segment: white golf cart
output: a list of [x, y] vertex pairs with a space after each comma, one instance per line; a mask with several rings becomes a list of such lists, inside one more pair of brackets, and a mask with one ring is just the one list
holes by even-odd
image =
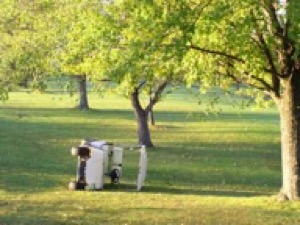
[[[114, 144], [109, 142], [96, 140], [83, 140], [79, 146], [71, 148], [71, 154], [74, 156], [78, 156], [77, 177], [76, 181], [70, 182], [69, 185], [69, 190], [99, 190], [103, 189], [105, 181], [105, 176], [109, 176], [112, 183], [119, 183], [122, 176], [123, 156], [126, 147], [115, 146]], [[147, 154], [145, 146], [142, 146], [137, 149], [140, 153], [138, 174], [137, 179], [137, 190], [140, 191], [141, 190], [146, 177], [147, 167]], [[133, 150], [133, 147], [129, 147], [129, 149]]]

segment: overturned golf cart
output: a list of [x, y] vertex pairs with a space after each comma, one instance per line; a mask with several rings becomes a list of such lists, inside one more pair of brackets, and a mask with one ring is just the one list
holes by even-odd
[[[122, 176], [123, 156], [126, 150], [130, 151], [135, 151], [136, 147], [116, 146], [110, 142], [95, 140], [82, 140], [81, 144], [77, 147], [71, 148], [71, 155], [78, 156], [77, 175], [76, 181], [69, 182], [69, 190], [99, 190], [103, 189], [105, 182], [105, 176], [110, 177], [111, 183], [119, 183]], [[137, 176], [136, 187], [139, 192], [142, 187], [146, 177], [147, 165], [147, 154], [145, 146], [138, 146], [139, 158], [138, 166]]]

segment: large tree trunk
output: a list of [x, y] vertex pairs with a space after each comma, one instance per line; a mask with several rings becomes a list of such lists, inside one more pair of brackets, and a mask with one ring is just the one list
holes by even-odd
[[299, 74], [293, 74], [292, 78], [282, 80], [282, 84], [283, 88], [281, 95], [281, 99], [279, 103], [279, 107], [281, 126], [281, 134], [282, 156], [282, 187], [281, 194], [285, 199], [290, 200], [299, 200], [300, 196], [300, 85], [299, 81], [300, 81]]
[[138, 141], [140, 145], [144, 145], [147, 147], [153, 147], [153, 144], [151, 140], [149, 127], [148, 122], [148, 111], [144, 110], [141, 106], [139, 100], [139, 94], [137, 90], [135, 92], [131, 94], [131, 101], [134, 111], [135, 116], [137, 121], [138, 127]]
[[87, 93], [87, 84], [86, 79], [87, 81], [86, 75], [79, 75], [81, 76], [76, 76], [78, 83], [79, 101], [77, 108], [80, 109], [89, 109]]

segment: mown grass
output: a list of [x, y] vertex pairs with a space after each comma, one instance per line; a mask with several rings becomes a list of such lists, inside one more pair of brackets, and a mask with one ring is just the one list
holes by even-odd
[[[0, 167], [1, 171], [0, 188], [0, 225], [31, 224], [181, 224], [226, 224], [230, 225], [251, 224], [259, 225], [271, 224], [300, 224], [300, 203], [278, 202], [274, 196], [279, 191], [281, 182], [279, 125], [277, 113], [275, 109], [255, 111], [249, 109], [241, 111], [237, 105], [240, 99], [221, 99], [222, 113], [205, 115], [206, 106], [197, 104], [199, 98], [182, 92], [173, 94], [157, 105], [155, 113], [157, 125], [151, 128], [152, 138], [157, 147], [148, 150], [149, 158], [148, 177], [142, 192], [136, 192], [134, 186], [137, 173], [137, 153], [128, 151], [125, 156], [123, 177], [120, 185], [107, 185], [105, 190], [98, 192], [71, 192], [67, 190], [67, 183], [75, 178], [76, 168], [76, 159], [69, 154], [70, 147], [78, 144], [83, 137], [98, 138], [121, 144], [136, 144], [136, 125], [128, 100], [117, 96], [108, 96], [101, 98], [93, 93], [90, 97], [91, 111], [79, 111], [73, 108], [75, 99], [62, 94], [37, 94], [13, 93], [8, 101], [0, 104]], [[201, 96], [200, 99], [205, 101], [209, 96]]]

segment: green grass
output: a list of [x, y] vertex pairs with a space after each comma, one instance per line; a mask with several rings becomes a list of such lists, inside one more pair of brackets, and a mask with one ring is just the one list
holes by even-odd
[[[73, 109], [74, 99], [66, 95], [13, 93], [8, 101], [0, 104], [0, 225], [28, 224], [28, 225], [86, 224], [205, 224], [240, 225], [247, 224], [263, 225], [284, 224], [300, 224], [300, 203], [278, 202], [274, 196], [279, 191], [281, 182], [279, 125], [277, 112], [273, 109], [256, 111], [234, 108], [228, 105], [235, 105], [242, 100], [223, 98], [221, 102], [223, 112], [217, 115], [213, 114], [205, 115], [206, 106], [197, 104], [199, 98], [182, 92], [173, 94], [157, 105], [155, 111], [157, 126], [151, 128], [152, 138], [157, 147], [148, 150], [149, 160], [148, 175], [143, 192], [135, 192], [135, 187], [137, 152], [126, 152], [123, 173], [122, 184], [113, 186], [107, 185], [105, 190], [98, 192], [71, 192], [67, 190], [67, 185], [70, 180], [74, 180], [76, 171], [76, 159], [69, 154], [70, 147], [77, 145], [81, 139], [86, 137], [103, 139], [121, 144], [136, 144], [136, 126], [129, 101], [118, 96], [108, 96], [102, 98], [92, 93], [90, 97], [90, 104], [93, 109], [89, 111], [80, 111]], [[209, 96], [200, 96], [201, 101], [206, 101]]]

